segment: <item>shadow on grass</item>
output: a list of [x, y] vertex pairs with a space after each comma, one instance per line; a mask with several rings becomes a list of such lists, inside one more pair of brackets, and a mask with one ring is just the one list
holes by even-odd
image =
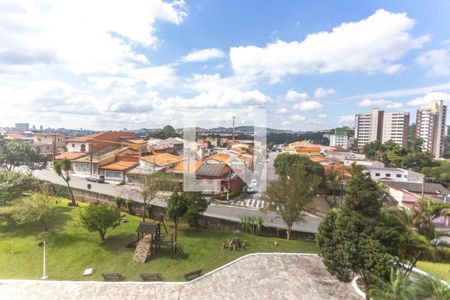
[[31, 236], [50, 236], [55, 234], [55, 233], [63, 230], [67, 223], [67, 222], [72, 220], [71, 211], [74, 208], [64, 207], [57, 207], [56, 210], [55, 217], [50, 220], [48, 224], [48, 231], [46, 232], [44, 231], [44, 227], [41, 223], [35, 222], [28, 223], [22, 224], [18, 224], [12, 219], [11, 215], [7, 214], [3, 215], [3, 217], [6, 221], [0, 224], [0, 232], [2, 231], [6, 233], [12, 237], [19, 237], [23, 238]]
[[115, 232], [107, 232], [105, 241], [101, 242], [101, 246], [106, 250], [114, 252], [119, 251], [134, 251], [133, 248], [126, 248], [126, 245], [136, 240], [136, 236], [134, 232], [124, 232], [116, 234], [113, 233]]

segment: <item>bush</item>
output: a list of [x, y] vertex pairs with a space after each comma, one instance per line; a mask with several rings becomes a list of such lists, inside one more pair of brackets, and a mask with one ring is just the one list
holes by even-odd
[[82, 210], [80, 214], [81, 223], [88, 231], [93, 232], [98, 232], [100, 237], [102, 241], [105, 240], [106, 233], [108, 228], [114, 228], [120, 224], [120, 211], [116, 208], [111, 207], [105, 204], [101, 204], [99, 205], [91, 205]]
[[262, 230], [263, 224], [263, 217], [259, 216], [242, 216], [240, 219], [241, 230], [245, 232], [247, 232], [251, 234], [257, 234]]
[[114, 200], [118, 209], [120, 209], [123, 203], [124, 199], [122, 197], [118, 196], [116, 196]]
[[[229, 193], [228, 199], [233, 199], [240, 195], [241, 193], [241, 191], [236, 191], [238, 192], [233, 192]], [[227, 193], [223, 193], [218, 195], [217, 194], [216, 199], [222, 200], [226, 200], [227, 198]]]
[[125, 204], [127, 208], [129, 213], [132, 214], [133, 214], [134, 202], [132, 199], [126, 199], [125, 202]]

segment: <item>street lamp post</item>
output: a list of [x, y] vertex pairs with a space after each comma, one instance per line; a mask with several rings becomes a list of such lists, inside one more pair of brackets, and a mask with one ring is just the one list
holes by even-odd
[[48, 278], [48, 276], [46, 274], [46, 245], [45, 240], [42, 241], [43, 249], [43, 273], [42, 280], [44, 280]]

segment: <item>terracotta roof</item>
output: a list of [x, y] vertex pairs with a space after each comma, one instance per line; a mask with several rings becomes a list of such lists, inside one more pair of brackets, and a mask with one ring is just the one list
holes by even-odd
[[330, 161], [333, 161], [326, 158], [318, 156], [314, 156], [316, 157], [311, 157], [309, 158], [310, 160], [318, 163], [328, 161], [332, 162]]
[[99, 132], [101, 133], [97, 133], [83, 136], [75, 137], [70, 138], [66, 139], [66, 142], [86, 142], [100, 136], [106, 132]]
[[77, 162], [85, 162], [83, 163], [91, 162], [96, 163], [101, 162], [105, 160], [110, 159], [116, 155], [120, 149], [113, 146], [109, 146], [92, 153], [92, 158], [90, 153], [85, 153], [89, 155], [81, 157], [77, 159]]
[[102, 169], [118, 171], [124, 171], [134, 167], [138, 165], [140, 163], [133, 161], [115, 161], [115, 162], [101, 166], [100, 168]]
[[50, 133], [34, 133], [31, 135], [36, 136], [58, 136], [63, 137], [66, 136], [62, 134]]
[[7, 132], [5, 133], [5, 137], [6, 137], [10, 139], [26, 139], [26, 135], [24, 133], [20, 132]]
[[237, 147], [238, 148], [233, 148], [229, 151], [231, 151], [241, 154], [245, 153], [245, 150], [242, 149]]
[[154, 154], [146, 156], [141, 157], [141, 159], [145, 161], [161, 167], [167, 165], [176, 163], [183, 160], [184, 159], [180, 156], [169, 153], [154, 153]]
[[230, 155], [229, 154], [219, 153], [218, 153], [205, 158], [205, 160], [209, 160], [210, 159], [215, 160], [219, 162], [226, 162], [230, 159]]
[[139, 139], [127, 138], [123, 138], [123, 141], [126, 142], [132, 143], [135, 144], [145, 144], [148, 142], [143, 139]]
[[89, 153], [83, 152], [63, 152], [59, 154], [55, 157], [55, 159], [60, 160], [68, 159], [69, 160], [74, 160], [82, 157], [87, 155]]
[[296, 152], [320, 152], [321, 149], [320, 146], [295, 146], [294, 148]]
[[[173, 173], [180, 174], [184, 172], [184, 168], [185, 162], [183, 161], [179, 161], [170, 172]], [[195, 171], [197, 171], [200, 167], [202, 165], [202, 161], [200, 161], [196, 160], [194, 164], [195, 168]]]

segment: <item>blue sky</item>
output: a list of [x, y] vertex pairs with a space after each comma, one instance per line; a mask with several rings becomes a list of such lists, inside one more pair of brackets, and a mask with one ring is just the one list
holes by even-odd
[[[353, 124], [353, 114], [377, 107], [390, 111], [409, 111], [413, 121], [417, 108], [435, 99], [450, 102], [450, 1], [211, 1], [105, 1], [77, 1], [69, 4], [51, 0], [37, 2], [0, 1], [0, 103], [4, 109], [0, 110], [0, 127], [22, 122], [53, 127], [104, 129], [159, 127], [168, 123], [181, 128], [183, 109], [266, 108], [268, 126], [298, 130], [313, 130]], [[221, 121], [198, 115], [202, 126], [229, 123], [228, 115]], [[251, 122], [251, 115], [238, 119], [238, 125]]]

